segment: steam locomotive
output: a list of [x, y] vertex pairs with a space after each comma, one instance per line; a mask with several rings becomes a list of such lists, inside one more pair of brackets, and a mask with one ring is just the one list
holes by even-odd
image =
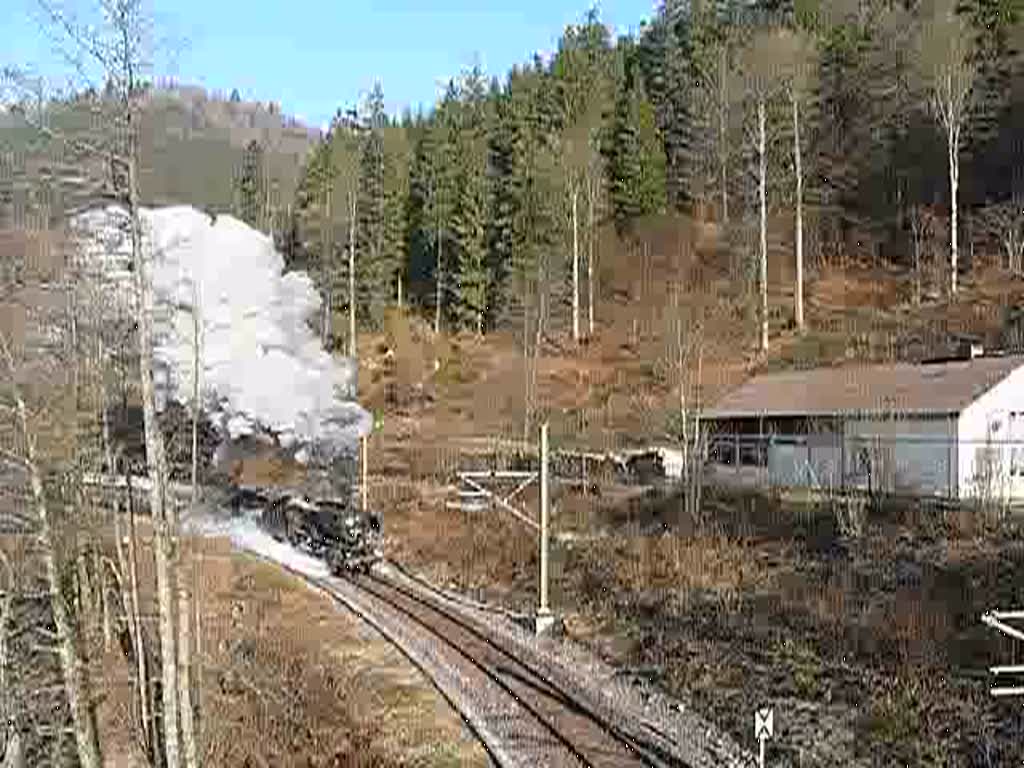
[[371, 567], [382, 558], [382, 534], [380, 517], [377, 513], [360, 511], [349, 502], [338, 498], [312, 500], [303, 496], [287, 494], [264, 500], [260, 523], [276, 540], [284, 541], [317, 557], [323, 558], [332, 574], [339, 575], [346, 573], [368, 573]]

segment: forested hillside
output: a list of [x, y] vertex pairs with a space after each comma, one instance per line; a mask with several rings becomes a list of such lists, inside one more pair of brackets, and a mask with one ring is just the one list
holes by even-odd
[[[237, 178], [249, 145], [258, 146], [265, 161], [261, 169], [269, 195], [264, 204], [273, 209], [284, 208], [293, 196], [301, 167], [320, 132], [281, 114], [278, 105], [242, 101], [236, 91], [230, 97], [207, 93], [203, 88], [179, 86], [169, 82], [146, 88], [140, 135], [141, 193], [145, 204], [187, 203], [216, 211], [236, 210], [240, 202]], [[35, 122], [31, 103], [0, 114], [0, 154], [4, 159], [5, 183], [3, 209], [10, 214], [10, 207], [31, 210], [47, 204], [56, 215], [62, 202], [46, 196], [61, 195], [68, 206], [89, 202], [89, 197], [77, 199], [84, 190], [76, 188], [73, 178], [85, 178], [81, 165], [85, 159], [58, 140], [48, 141], [28, 121]], [[91, 91], [48, 100], [47, 123], [69, 139], [87, 140], [98, 128], [107, 97]]]
[[[733, 359], [829, 361], [839, 355], [902, 356], [909, 345], [931, 346], [949, 331], [990, 331], [1005, 324], [1024, 262], [1020, 130], [1022, 121], [1021, 4], [1016, 0], [892, 2], [727, 2], [667, 0], [636, 34], [615, 39], [593, 9], [562, 33], [554, 56], [529, 60], [497, 78], [472, 68], [452, 78], [443, 97], [427, 113], [386, 114], [381, 85], [357, 105], [341, 105], [325, 136], [282, 116], [274, 106], [248, 103], [166, 83], [149, 90], [141, 145], [143, 198], [150, 203], [187, 202], [217, 212], [230, 211], [274, 236], [290, 267], [310, 270], [325, 300], [320, 332], [349, 353], [361, 333], [382, 331], [389, 307], [411, 307], [433, 330], [513, 340], [522, 360], [535, 362], [544, 344], [600, 340], [601, 332], [665, 335], [655, 303], [687, 308], [686, 326], [727, 347]], [[8, 185], [4, 210], [61, 209], [75, 193], [76, 157], [50, 157], [55, 148], [24, 125], [28, 102], [0, 117], [6, 176], [44, 182]], [[87, 137], [104, 95], [90, 92], [48, 102], [47, 121]]]
[[[514, 326], [527, 341], [576, 327], [581, 337], [591, 331], [592, 264], [601, 226], [611, 223], [626, 242], [638, 235], [637, 223], [652, 214], [684, 214], [707, 224], [718, 263], [728, 265], [732, 298], [746, 304], [753, 334], [764, 349], [781, 329], [807, 322], [795, 304], [820, 264], [859, 258], [896, 267], [914, 286], [906, 298], [915, 303], [944, 300], [972, 281], [978, 254], [989, 254], [1015, 273], [1020, 271], [1020, 145], [1014, 138], [1021, 120], [1020, 8], [1014, 0], [973, 0], [955, 7], [951, 0], [916, 3], [840, 2], [753, 3], [668, 0], [636, 36], [613, 39], [594, 10], [564, 32], [554, 57], [517, 66], [501, 80], [472, 69], [459, 75], [431, 113], [388, 118], [379, 88], [361, 109], [340, 112], [306, 167], [283, 243], [291, 262], [312, 268], [335, 308], [347, 307], [349, 251], [353, 251], [359, 327], [379, 327], [385, 306], [400, 300], [417, 304], [435, 326], [485, 333]], [[771, 261], [786, 263], [789, 310], [776, 309], [778, 296], [758, 295]]]

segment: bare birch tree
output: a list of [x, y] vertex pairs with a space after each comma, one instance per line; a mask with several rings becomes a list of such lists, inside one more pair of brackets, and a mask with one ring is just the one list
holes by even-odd
[[62, 559], [50, 505], [44, 488], [43, 471], [39, 464], [37, 452], [37, 435], [32, 425], [26, 400], [19, 382], [24, 376], [19, 373], [11, 348], [4, 335], [0, 334], [0, 362], [7, 378], [13, 408], [4, 407], [12, 411], [19, 435], [20, 455], [5, 452], [5, 457], [21, 466], [28, 473], [31, 505], [36, 517], [50, 600], [65, 691], [73, 723], [78, 758], [84, 768], [102, 768], [98, 731], [87, 669], [79, 631], [64, 583], [64, 575], [67, 565]]
[[982, 223], [984, 231], [998, 242], [1002, 251], [1004, 268], [1017, 277], [1024, 273], [1024, 199], [1016, 193], [1011, 199], [1000, 203], [988, 205], [982, 212]]
[[[168, 474], [164, 443], [157, 418], [153, 370], [153, 319], [154, 299], [140, 207], [139, 176], [139, 139], [141, 101], [145, 88], [142, 78], [149, 65], [147, 54], [151, 30], [141, 0], [98, 0], [96, 10], [101, 19], [98, 25], [79, 20], [74, 13], [47, 0], [38, 0], [56, 35], [64, 38], [66, 58], [84, 80], [89, 71], [100, 70], [106, 81], [104, 107], [109, 110], [99, 135], [70, 141], [94, 159], [101, 159], [111, 168], [113, 197], [125, 208], [137, 302], [136, 316], [146, 456], [150, 479], [149, 504], [155, 531], [155, 553], [162, 679], [161, 705], [164, 757], [167, 768], [178, 768], [182, 763], [180, 751], [177, 638], [177, 514], [167, 498]], [[45, 125], [35, 126], [53, 136]]]
[[753, 148], [757, 163], [756, 173], [758, 186], [757, 195], [759, 218], [758, 280], [760, 297], [758, 347], [760, 354], [767, 354], [769, 343], [768, 305], [767, 294], [767, 263], [768, 251], [767, 228], [768, 202], [768, 155], [774, 135], [773, 126], [769, 125], [770, 111], [782, 85], [781, 76], [788, 59], [789, 41], [779, 28], [769, 26], [752, 29], [749, 40], [740, 52], [740, 63], [736, 75], [738, 87], [731, 89], [753, 113], [753, 129], [746, 125], [747, 145]]
[[955, 298], [958, 288], [959, 244], [958, 221], [958, 205], [961, 151], [964, 147], [966, 130], [975, 108], [977, 67], [974, 54], [974, 33], [968, 20], [959, 16], [955, 0], [936, 0], [931, 7], [931, 13], [922, 23], [914, 47], [916, 86], [924, 94], [931, 112], [943, 131], [946, 145], [950, 201], [949, 292]]
[[595, 284], [599, 220], [604, 207], [603, 160], [598, 149], [599, 143], [597, 132], [593, 131], [589, 137], [590, 153], [590, 161], [587, 166], [585, 178], [585, 189], [587, 212], [586, 240], [587, 258], [587, 288], [588, 300], [587, 305], [588, 337], [593, 337], [595, 330]]
[[704, 353], [703, 346], [703, 322], [700, 308], [695, 307], [692, 298], [686, 299], [683, 286], [677, 284], [672, 290], [666, 341], [667, 362], [674, 375], [673, 388], [678, 388], [678, 406], [669, 419], [669, 436], [678, 442], [681, 452], [682, 473], [680, 479], [683, 492], [683, 512], [691, 518], [695, 524], [700, 525], [703, 478], [702, 473], [706, 432], [700, 418], [700, 394]]
[[782, 73], [790, 101], [795, 197], [794, 249], [795, 254], [794, 309], [795, 326], [801, 334], [805, 329], [804, 304], [804, 229], [803, 221], [804, 181], [803, 146], [801, 136], [801, 124], [806, 121], [814, 88], [814, 78], [818, 68], [817, 51], [814, 38], [807, 33], [783, 29], [778, 34], [778, 39], [783, 69]]

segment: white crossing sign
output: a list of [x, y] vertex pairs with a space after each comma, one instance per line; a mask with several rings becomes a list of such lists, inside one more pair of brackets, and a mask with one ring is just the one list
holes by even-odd
[[774, 728], [773, 708], [761, 708], [755, 711], [754, 725], [755, 735], [759, 743], [759, 768], [765, 768], [765, 741], [773, 736]]
[[773, 710], [770, 708], [764, 708], [756, 711], [755, 716], [755, 737], [760, 739], [773, 737]]

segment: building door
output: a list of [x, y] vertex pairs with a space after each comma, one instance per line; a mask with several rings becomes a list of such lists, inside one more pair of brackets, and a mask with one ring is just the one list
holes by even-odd
[[1008, 427], [1006, 437], [1009, 456], [1008, 461], [1008, 481], [1011, 500], [1024, 500], [1024, 411], [1011, 411], [1008, 415]]

